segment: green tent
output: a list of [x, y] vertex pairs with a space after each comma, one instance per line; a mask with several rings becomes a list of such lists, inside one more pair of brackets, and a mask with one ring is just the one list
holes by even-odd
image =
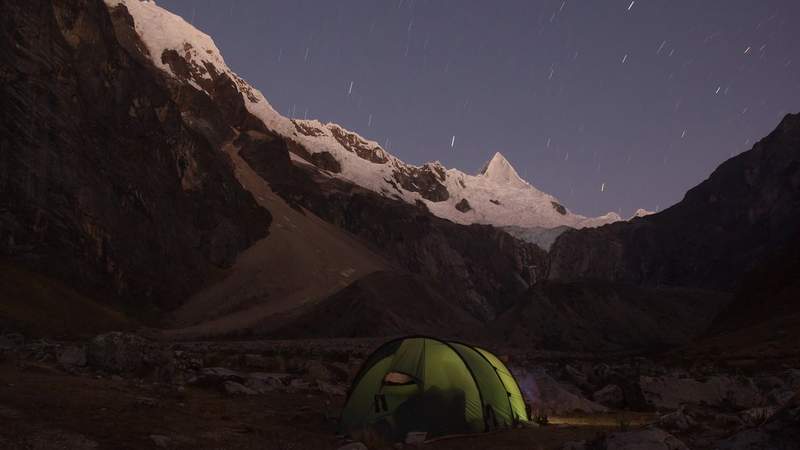
[[514, 426], [523, 421], [529, 420], [525, 402], [516, 380], [504, 364], [493, 354], [483, 349], [457, 342], [448, 342], [429, 337], [415, 336], [393, 340], [384, 344], [368, 357], [353, 382], [341, 417], [340, 432], [351, 435], [368, 430], [395, 440], [403, 440], [408, 432], [425, 432], [428, 438], [444, 435], [486, 431]]

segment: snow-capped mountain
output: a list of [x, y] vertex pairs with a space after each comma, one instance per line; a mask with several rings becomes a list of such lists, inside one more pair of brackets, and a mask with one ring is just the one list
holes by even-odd
[[294, 143], [290, 148], [294, 161], [310, 163], [331, 176], [344, 178], [387, 197], [396, 198], [412, 204], [423, 203], [435, 215], [462, 224], [478, 223], [505, 226], [552, 228], [562, 226], [577, 228], [598, 226], [621, 220], [620, 216], [613, 212], [597, 217], [586, 217], [572, 212], [556, 198], [539, 190], [521, 178], [506, 158], [498, 151], [478, 174], [470, 175], [457, 169], [447, 169], [437, 161], [417, 166], [406, 163], [384, 150], [377, 142], [369, 140], [334, 123], [324, 124], [318, 121], [290, 119], [278, 113], [260, 92], [235, 74], [225, 63], [223, 57], [211, 38], [198, 30], [178, 16], [156, 5], [154, 1], [130, 0], [105, 0], [110, 9], [123, 4], [132, 17], [136, 32], [144, 43], [152, 63], [178, 81], [184, 82], [214, 98], [216, 80], [225, 75], [230, 78], [243, 98], [247, 110], [271, 129]]
[[656, 213], [654, 211], [650, 211], [642, 208], [640, 208], [631, 216], [630, 220], [637, 218], [643, 217], [654, 214]]

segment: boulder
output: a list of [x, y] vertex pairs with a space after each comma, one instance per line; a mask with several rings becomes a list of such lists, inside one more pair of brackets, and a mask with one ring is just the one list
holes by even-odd
[[568, 441], [570, 442], [566, 442], [562, 447], [562, 450], [586, 450], [587, 446], [586, 441]]
[[787, 386], [794, 390], [800, 390], [800, 369], [788, 369], [785, 373], [785, 377]]
[[158, 362], [160, 350], [156, 344], [134, 334], [118, 332], [111, 332], [94, 337], [88, 344], [86, 354], [88, 364], [93, 367], [115, 373], [139, 372], [146, 368], [151, 367]]
[[168, 437], [163, 435], [150, 435], [149, 437], [156, 447], [161, 448], [168, 448], [172, 440]]
[[201, 369], [196, 378], [195, 383], [203, 385], [212, 386], [219, 385], [227, 381], [243, 382], [246, 378], [244, 374], [224, 367], [210, 367]]
[[577, 411], [590, 413], [591, 412], [604, 412], [609, 409], [604, 406], [596, 403], [589, 400], [578, 394], [571, 392], [560, 383], [552, 378], [543, 370], [537, 370], [530, 374], [533, 378], [534, 382], [531, 386], [538, 391], [535, 399], [531, 401], [533, 409], [543, 411], [549, 414], [558, 414]]
[[8, 333], [10, 334], [0, 335], [0, 350], [12, 350], [23, 345], [24, 341], [24, 337], [22, 335], [15, 333]]
[[592, 396], [593, 400], [599, 404], [613, 408], [617, 408], [623, 405], [625, 400], [623, 390], [618, 385], [610, 384], [595, 392]]
[[276, 361], [270, 358], [261, 355], [253, 354], [245, 354], [244, 357], [244, 365], [247, 367], [261, 369], [274, 369], [276, 365]]
[[93, 450], [100, 447], [98, 443], [81, 434], [59, 429], [45, 429], [35, 431], [25, 436], [25, 444], [18, 448], [45, 449], [58, 449], [81, 450]]
[[781, 406], [782, 406], [788, 403], [794, 396], [794, 391], [790, 390], [783, 389], [777, 388], [779, 389], [774, 389], [767, 394], [767, 402]]
[[688, 450], [688, 447], [681, 441], [672, 435], [664, 431], [657, 428], [651, 428], [649, 429], [611, 433], [605, 438], [605, 450]]
[[765, 406], [763, 407], [758, 407], [749, 409], [741, 412], [739, 416], [744, 423], [749, 426], [759, 426], [764, 424], [772, 416], [778, 411], [778, 406]]
[[736, 409], [745, 409], [760, 406], [765, 400], [752, 380], [747, 378], [736, 379], [728, 376], [714, 376], [703, 382], [690, 378], [681, 378], [666, 376], [656, 377], [640, 376], [640, 382], [641, 390], [647, 402], [659, 410], [675, 410], [683, 404], [705, 404], [711, 406], [724, 406]]
[[698, 424], [692, 417], [685, 412], [685, 408], [682, 407], [674, 412], [661, 416], [658, 422], [661, 427], [668, 430], [677, 430], [684, 431]]
[[254, 372], [254, 373], [247, 374], [247, 378], [245, 382], [245, 386], [261, 394], [278, 390], [286, 389], [286, 388], [291, 378], [290, 374]]
[[82, 367], [87, 365], [87, 354], [86, 347], [82, 346], [67, 346], [58, 353], [57, 361], [64, 367]]
[[233, 381], [224, 381], [223, 388], [226, 393], [230, 395], [254, 395], [258, 394], [258, 392], [237, 382]]
[[343, 397], [347, 394], [347, 389], [345, 386], [326, 382], [324, 381], [317, 381], [317, 386], [320, 391], [327, 394], [334, 396], [339, 396]]
[[312, 360], [307, 363], [306, 369], [307, 375], [310, 380], [321, 381], [330, 381], [334, 378], [332, 374], [328, 368], [321, 361], [317, 360]]
[[275, 391], [276, 389], [273, 385], [268, 384], [261, 380], [257, 379], [252, 379], [248, 378], [244, 385], [248, 388], [260, 394], [264, 394], [266, 393]]
[[565, 375], [567, 379], [577, 386], [590, 392], [592, 387], [588, 376], [580, 370], [568, 364], [564, 368]]
[[764, 424], [756, 428], [744, 430], [718, 443], [715, 447], [720, 450], [749, 450], [772, 449], [796, 449], [800, 440], [800, 395], [796, 396], [783, 407], [769, 418]]
[[0, 419], [6, 421], [14, 419], [19, 419], [23, 417], [22, 413], [14, 409], [10, 408], [0, 405]]
[[368, 447], [364, 444], [360, 442], [353, 442], [344, 445], [338, 448], [338, 450], [368, 450]]

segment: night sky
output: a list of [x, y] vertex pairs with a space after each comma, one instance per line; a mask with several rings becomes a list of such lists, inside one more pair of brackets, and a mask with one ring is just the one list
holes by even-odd
[[262, 92], [283, 115], [336, 122], [382, 144], [401, 159], [417, 164], [433, 160], [473, 173], [497, 150], [504, 154], [527, 181], [561, 199], [573, 211], [592, 216], [614, 210], [627, 217], [637, 208], [662, 209], [680, 200], [687, 189], [705, 179], [717, 165], [769, 133], [786, 113], [800, 111], [800, 0], [647, 0], [465, 1], [359, 0], [279, 1], [157, 0], [160, 5], [180, 15], [213, 37], [230, 67]]

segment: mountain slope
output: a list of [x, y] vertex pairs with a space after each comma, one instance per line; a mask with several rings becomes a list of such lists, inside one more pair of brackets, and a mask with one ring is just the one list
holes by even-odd
[[0, 251], [20, 266], [60, 279], [84, 295], [138, 311], [173, 307], [214, 273], [231, 265], [239, 252], [267, 234], [272, 218], [235, 179], [225, 155], [218, 152], [211, 143], [189, 125], [159, 78], [116, 44], [112, 24], [103, 5], [90, 1], [56, 2], [3, 2], [0, 32], [0, 169]]
[[[434, 280], [446, 290], [445, 294], [480, 318], [491, 318], [538, 277], [543, 276], [542, 252], [532, 245], [522, 243], [490, 227], [466, 227], [432, 216], [421, 199], [411, 204], [354, 184], [346, 178], [335, 176], [297, 156], [311, 154], [304, 144], [281, 136], [289, 125], [293, 129], [301, 123], [278, 116], [260, 93], [244, 83], [227, 68], [210, 39], [179, 18], [149, 2], [107, 1], [121, 42], [131, 35], [127, 49], [151, 60], [161, 55], [161, 62], [152, 64], [164, 77], [175, 98], [195, 98], [181, 103], [200, 130], [224, 147], [232, 145], [236, 148], [228, 153], [240, 173], [251, 169], [269, 185], [263, 188], [276, 193], [306, 216], [303, 208], [359, 237], [388, 260], [403, 269]], [[230, 281], [243, 279], [235, 276], [207, 288], [177, 312], [180, 323], [191, 324], [220, 312], [246, 316], [248, 325], [271, 308], [251, 305], [283, 288], [278, 285], [263, 285], [264, 293], [258, 294], [258, 286]], [[412, 170], [378, 148], [371, 154], [361, 146], [359, 138], [340, 129], [329, 130], [328, 140], [339, 143], [337, 138], [351, 147], [359, 164], [367, 164], [373, 176], [382, 169], [365, 158], [392, 160], [399, 167]], [[249, 251], [242, 257], [255, 272], [259, 266]], [[236, 137], [226, 136], [222, 123], [235, 127], [240, 131]], [[350, 268], [363, 266], [355, 262], [334, 272], [351, 272]], [[259, 201], [270, 197], [248, 187]], [[294, 167], [287, 167], [290, 151], [294, 152]], [[375, 270], [386, 268], [384, 263], [369, 263]], [[249, 305], [250, 312], [261, 311], [249, 317], [241, 305]], [[221, 110], [219, 117], [209, 117], [208, 110]], [[264, 261], [276, 261], [273, 255], [263, 254]], [[236, 319], [221, 328], [245, 323]], [[366, 273], [357, 269], [350, 281]], [[335, 166], [335, 159], [319, 159]], [[165, 27], [170, 29], [164, 36], [159, 35]], [[313, 286], [312, 275], [306, 285]], [[289, 251], [284, 258], [294, 257]], [[310, 270], [311, 274], [326, 272]]]
[[[289, 308], [330, 295], [361, 275], [387, 267], [387, 261], [343, 230], [290, 206], [237, 154], [243, 149], [255, 149], [272, 180], [291, 177], [294, 169], [284, 140], [272, 133], [246, 109], [233, 79], [219, 75], [205, 85], [205, 91], [165, 76], [152, 62], [133, 29], [133, 20], [124, 6], [111, 8], [96, 0], [76, 0], [54, 3], [43, 1], [3, 4], [0, 72], [3, 76], [0, 167], [0, 250], [10, 265], [45, 275], [34, 280], [58, 279], [65, 289], [43, 289], [44, 282], [29, 283], [14, 291], [16, 304], [58, 304], [46, 323], [71, 320], [62, 311], [87, 310], [93, 298], [162, 327], [170, 325], [173, 309], [181, 325], [188, 325], [257, 305], [270, 311]], [[10, 318], [36, 316], [16, 308], [2, 313]], [[59, 297], [38, 300], [40, 291]], [[68, 288], [75, 290], [77, 295], [57, 295]], [[56, 329], [32, 324], [29, 329]], [[87, 322], [100, 314], [86, 314]]]
[[261, 93], [236, 75], [227, 65], [212, 39], [179, 17], [159, 7], [153, 1], [125, 0], [105, 0], [111, 9], [123, 5], [133, 18], [134, 26], [155, 66], [174, 78], [213, 96], [213, 81], [223, 76], [233, 80], [247, 110], [268, 128], [291, 141], [290, 149], [296, 158], [304, 160], [333, 176], [343, 178], [389, 198], [396, 198], [411, 204], [423, 202], [433, 214], [463, 224], [480, 223], [501, 226], [510, 225], [526, 227], [555, 227], [564, 225], [576, 228], [596, 226], [621, 220], [615, 212], [596, 218], [588, 218], [571, 212], [554, 197], [544, 193], [522, 180], [501, 153], [495, 154], [480, 174], [472, 176], [455, 169], [447, 169], [437, 161], [418, 166], [407, 164], [389, 153], [375, 142], [364, 138], [336, 124], [286, 118], [275, 111]]
[[[304, 152], [299, 143], [286, 139], [253, 113], [269, 104], [251, 101], [259, 95], [232, 73], [212, 65], [194, 65], [195, 59], [215, 54], [210, 39], [185, 40], [156, 56], [140, 34], [142, 24], [154, 40], [166, 43], [189, 28], [158, 27], [160, 15], [168, 14], [151, 3], [74, 0], [54, 3], [38, 0], [2, 5], [2, 153], [0, 157], [0, 247], [11, 265], [57, 280], [77, 294], [44, 300], [64, 303], [65, 309], [53, 310], [54, 320], [77, 298], [109, 305], [162, 327], [179, 326], [178, 336], [228, 335], [258, 328], [273, 316], [324, 303], [333, 294], [377, 270], [403, 281], [410, 271], [423, 282], [409, 285], [434, 290], [446, 317], [461, 317], [466, 311], [487, 320], [509, 306], [512, 299], [543, 274], [543, 252], [490, 226], [464, 226], [433, 216], [423, 205], [386, 197], [328, 173], [289, 152]], [[30, 285], [16, 293], [22, 303], [37, 287]], [[169, 15], [170, 24], [185, 22]]]
[[725, 161], [702, 183], [688, 191], [681, 202], [659, 213], [594, 229], [568, 231], [557, 239], [550, 252], [550, 278], [564, 281], [586, 279], [597, 279], [647, 285], [691, 286], [732, 291], [737, 287], [741, 276], [786, 246], [800, 231], [800, 114], [788, 114], [774, 131], [754, 145], [752, 149]]

